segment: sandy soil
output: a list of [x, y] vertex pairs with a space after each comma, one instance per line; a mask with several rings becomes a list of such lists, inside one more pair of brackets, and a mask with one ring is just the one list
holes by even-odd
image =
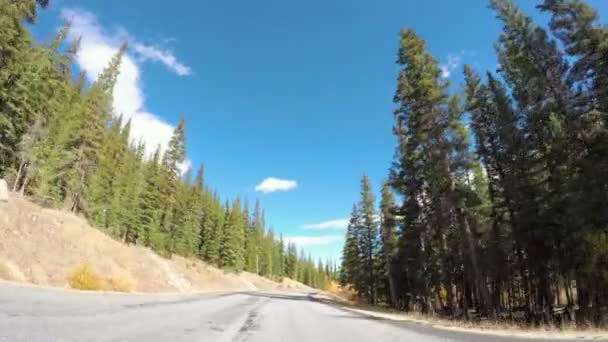
[[12, 196], [9, 202], [0, 202], [0, 279], [59, 287], [68, 287], [66, 279], [69, 273], [84, 263], [89, 263], [104, 276], [125, 279], [133, 285], [133, 292], [183, 292], [225, 290], [268, 290], [286, 288], [309, 289], [301, 283], [286, 279], [282, 282], [275, 282], [254, 274], [246, 273], [237, 274], [229, 273], [206, 264], [199, 260], [191, 260], [176, 256], [166, 259], [143, 247], [124, 244], [111, 238], [100, 231], [89, 226], [85, 219], [76, 215], [59, 210], [43, 208], [25, 199]]

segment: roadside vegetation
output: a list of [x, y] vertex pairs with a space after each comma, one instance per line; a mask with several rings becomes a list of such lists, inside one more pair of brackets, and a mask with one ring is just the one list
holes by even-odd
[[344, 247], [341, 281], [353, 287], [363, 301], [372, 304], [385, 304], [408, 312], [469, 321], [509, 322], [519, 326], [608, 326], [608, 28], [600, 24], [597, 13], [581, 0], [544, 0], [536, 7], [550, 19], [547, 28], [536, 23], [510, 0], [491, 0], [490, 7], [504, 27], [495, 45], [499, 63], [497, 69], [479, 72], [465, 65], [463, 88], [453, 87], [443, 78], [437, 61], [428, 51], [424, 40], [411, 29], [402, 29], [397, 57], [398, 70], [393, 132], [396, 137], [395, 157], [380, 195], [380, 207], [375, 209], [375, 201], [369, 181], [364, 176], [361, 185], [361, 200], [354, 205]]
[[90, 263], [84, 263], [75, 269], [68, 275], [67, 279], [69, 286], [74, 289], [97, 291], [103, 290], [121, 292], [131, 292], [134, 287], [133, 281], [125, 276], [124, 275], [114, 274], [106, 278]]
[[85, 263], [74, 270], [68, 277], [68, 283], [71, 288], [83, 290], [102, 290], [106, 288], [105, 281], [100, 273], [94, 269], [92, 265], [88, 263]]
[[[40, 7], [48, 6], [48, 1], [22, 0], [0, 0], [0, 178], [7, 179], [14, 192], [25, 195], [46, 206], [60, 208], [85, 216], [94, 226], [124, 243], [146, 246], [167, 257], [174, 254], [202, 259], [212, 265], [236, 272], [247, 271], [273, 279], [289, 277], [314, 287], [321, 287], [337, 272], [334, 264], [315, 260], [266, 226], [263, 210], [258, 202], [252, 208], [239, 198], [224, 200], [205, 183], [202, 165], [195, 175], [189, 170], [183, 174], [180, 168], [186, 160], [185, 134], [186, 128], [185, 118], [180, 121], [166, 150], [132, 141], [130, 137], [131, 122], [112, 111], [112, 95], [122, 58], [128, 49], [125, 43], [93, 84], [73, 64], [79, 49], [79, 39], [68, 41], [70, 24], [66, 23], [54, 39], [47, 44], [34, 41], [28, 27], [35, 24]], [[75, 287], [94, 287], [98, 285], [89, 269], [83, 268], [80, 275], [73, 277]]]

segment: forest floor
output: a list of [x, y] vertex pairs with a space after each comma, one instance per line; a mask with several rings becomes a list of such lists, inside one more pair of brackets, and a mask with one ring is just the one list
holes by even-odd
[[290, 279], [283, 279], [280, 283], [254, 274], [243, 272], [239, 274], [226, 272], [196, 259], [188, 259], [178, 256], [167, 259], [156, 254], [147, 248], [125, 244], [113, 239], [99, 230], [91, 227], [84, 218], [59, 210], [44, 208], [22, 198], [12, 196], [8, 202], [0, 202], [0, 279], [31, 283], [44, 286], [68, 287], [68, 276], [82, 265], [88, 264], [98, 273], [110, 281], [118, 281], [131, 292], [178, 292], [185, 293], [201, 291], [295, 289], [310, 290], [307, 286]]

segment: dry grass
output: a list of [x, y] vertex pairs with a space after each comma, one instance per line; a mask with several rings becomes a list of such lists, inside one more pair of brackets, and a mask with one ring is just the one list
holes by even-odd
[[593, 328], [561, 328], [545, 326], [541, 327], [536, 327], [524, 326], [506, 321], [475, 321], [451, 320], [435, 316], [431, 316], [418, 313], [407, 313], [393, 309], [385, 308], [363, 304], [348, 304], [341, 302], [340, 304], [350, 310], [367, 316], [394, 321], [407, 321], [439, 329], [456, 331], [488, 335], [516, 337], [530, 339], [549, 339], [604, 340], [608, 340], [608, 333], [606, 330]]
[[84, 263], [76, 268], [75, 270], [68, 275], [67, 280], [71, 288], [82, 290], [103, 290], [106, 288], [106, 284], [101, 274], [96, 271], [93, 266], [88, 263]]
[[0, 279], [7, 280], [13, 280], [13, 278], [11, 270], [6, 264], [0, 261]]
[[[59, 287], [66, 287], [66, 275], [74, 273], [74, 266], [89, 262], [105, 284], [104, 290], [145, 292], [182, 292], [228, 290], [274, 289], [282, 288], [282, 283], [270, 281], [259, 276], [245, 273], [237, 274], [224, 271], [200, 261], [176, 256], [162, 258], [147, 248], [124, 244], [93, 228], [82, 217], [60, 210], [45, 208], [19, 196], [13, 196], [8, 203], [0, 203], [0, 265], [5, 264], [2, 271], [4, 277], [10, 276], [12, 280]], [[306, 288], [301, 283], [293, 282], [290, 287], [297, 288]]]
[[348, 304], [353, 304], [357, 303], [357, 292], [348, 286], [344, 287], [337, 282], [331, 281], [326, 288], [326, 292], [330, 295], [335, 299], [341, 302], [350, 303]]
[[115, 274], [108, 278], [107, 283], [108, 288], [114, 291], [121, 292], [132, 292], [135, 287], [134, 281], [129, 277], [125, 275]]

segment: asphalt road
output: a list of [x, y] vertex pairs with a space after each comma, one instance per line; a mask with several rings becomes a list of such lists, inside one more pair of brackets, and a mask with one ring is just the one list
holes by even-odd
[[347, 342], [370, 341], [374, 342], [395, 341], [429, 342], [442, 341], [481, 341], [504, 342], [521, 340], [440, 330], [405, 322], [396, 322], [364, 316], [344, 309], [339, 306], [321, 303], [308, 293], [281, 293], [249, 292], [202, 294], [184, 296], [172, 295], [131, 295], [75, 292], [16, 285], [8, 283], [0, 283], [0, 341], [79, 341], [165, 341], [178, 342], [211, 341], [215, 342], [230, 341], [270, 342], [275, 341], [302, 342], [342, 341]]

